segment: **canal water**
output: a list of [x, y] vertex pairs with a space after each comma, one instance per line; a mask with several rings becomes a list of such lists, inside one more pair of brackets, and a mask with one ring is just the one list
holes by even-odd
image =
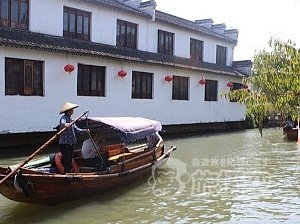
[[[34, 205], [15, 202], [9, 200], [0, 195], [0, 223], [11, 223], [18, 224], [41, 223], [45, 224], [52, 223], [85, 223], [89, 224], [100, 223], [157, 223], [167, 224], [200, 223], [300, 223], [300, 188], [299, 184], [300, 166], [300, 148], [296, 142], [286, 142], [283, 138], [281, 129], [269, 129], [264, 131], [262, 139], [257, 130], [248, 130], [239, 132], [202, 136], [183, 137], [165, 140], [166, 145], [176, 145], [177, 149], [172, 155], [164, 168], [156, 172], [150, 177], [119, 189], [105, 194], [83, 199], [78, 194], [78, 200], [54, 206]], [[15, 163], [22, 161], [25, 157], [19, 156], [3, 159], [3, 152], [0, 159], [0, 165]]]

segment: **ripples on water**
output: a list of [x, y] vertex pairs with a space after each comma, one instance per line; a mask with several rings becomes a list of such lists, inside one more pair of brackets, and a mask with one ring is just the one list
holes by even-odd
[[[160, 170], [153, 176], [113, 192], [87, 199], [81, 199], [73, 202], [69, 202], [56, 206], [29, 205], [10, 201], [0, 195], [0, 223], [138, 223], [179, 223], [300, 223], [299, 174], [300, 149], [296, 142], [285, 142], [280, 129], [264, 130], [264, 135], [261, 139], [257, 130], [249, 130], [241, 132], [203, 136], [195, 136], [177, 139], [170, 139], [166, 141], [167, 145], [177, 145], [177, 150], [171, 156], [165, 168]], [[22, 157], [16, 157], [9, 159], [0, 159], [0, 165], [15, 162], [22, 161]]]

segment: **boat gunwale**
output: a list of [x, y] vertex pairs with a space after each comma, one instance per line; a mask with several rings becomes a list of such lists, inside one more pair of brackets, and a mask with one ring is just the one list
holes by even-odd
[[[20, 170], [22, 170], [22, 176], [27, 177], [42, 177], [51, 178], [49, 177], [58, 178], [70, 178], [91, 177], [95, 178], [96, 177], [107, 177], [120, 176], [141, 170], [152, 166], [159, 162], [161, 160], [169, 156], [172, 151], [176, 150], [176, 146], [170, 146], [170, 147], [167, 152], [163, 152], [163, 154], [158, 158], [154, 161], [151, 162], [131, 169], [119, 172], [109, 173], [109, 171], [89, 172], [68, 173], [66, 174], [53, 173], [43, 172], [29, 168], [27, 168], [21, 167]], [[135, 159], [137, 159], [143, 156], [154, 153], [155, 151], [156, 150], [151, 150], [141, 154], [137, 155], [137, 156], [124, 161], [124, 165], [126, 162], [130, 162]], [[0, 173], [0, 179], [5, 177], [6, 175]], [[4, 170], [8, 170], [9, 168], [0, 167]], [[121, 165], [123, 162], [120, 162], [116, 165]], [[26, 172], [30, 172], [31, 173], [26, 173]]]

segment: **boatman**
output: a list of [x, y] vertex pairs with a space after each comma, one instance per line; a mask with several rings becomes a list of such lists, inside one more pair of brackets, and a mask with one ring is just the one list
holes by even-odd
[[65, 127], [67, 127], [65, 131], [60, 134], [59, 144], [60, 148], [60, 152], [62, 153], [63, 157], [64, 174], [69, 173], [71, 172], [73, 155], [74, 145], [77, 141], [76, 137], [76, 133], [85, 132], [89, 133], [89, 129], [82, 129], [78, 128], [75, 124], [69, 125], [72, 121], [71, 117], [74, 113], [74, 109], [78, 107], [78, 106], [79, 105], [67, 102], [61, 107], [60, 114], [64, 114], [60, 119], [60, 130], [64, 128]]

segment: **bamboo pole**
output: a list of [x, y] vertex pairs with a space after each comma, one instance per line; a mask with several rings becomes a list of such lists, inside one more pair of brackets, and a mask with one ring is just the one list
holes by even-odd
[[[20, 164], [0, 181], [0, 185], [1, 185], [9, 178], [13, 175], [16, 174], [17, 171], [32, 159], [42, 150], [49, 146], [49, 144], [53, 142], [59, 135], [65, 131], [68, 127], [65, 127], [58, 132], [45, 143], [40, 147], [33, 153], [28, 157]], [[86, 111], [74, 120], [71, 123], [70, 121], [70, 126], [74, 124], [75, 122], [88, 113], [88, 111]]]

